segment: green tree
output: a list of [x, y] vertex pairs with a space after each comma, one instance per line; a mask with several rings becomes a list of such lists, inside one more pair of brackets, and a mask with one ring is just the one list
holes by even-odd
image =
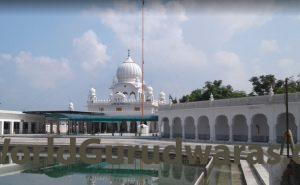
[[225, 85], [227, 86], [222, 85], [222, 80], [214, 80], [213, 82], [207, 81], [203, 87], [203, 88], [192, 91], [191, 94], [182, 96], [179, 101], [182, 103], [185, 102], [192, 102], [196, 101], [209, 100], [211, 94], [213, 94], [215, 100], [216, 99], [232, 98], [241, 97], [245, 97], [246, 95], [246, 93], [242, 91], [234, 91], [231, 85]]
[[[257, 76], [252, 77], [249, 81], [252, 83], [253, 90], [254, 91], [249, 94], [250, 96], [255, 94], [260, 95], [264, 95], [269, 94], [271, 87], [273, 88], [273, 92], [276, 94], [281, 94], [285, 92], [285, 80], [281, 79], [276, 79], [274, 75], [270, 74], [269, 75], [265, 75]], [[300, 79], [296, 80], [295, 81], [293, 77], [290, 77], [288, 80], [288, 92], [291, 93], [300, 92]]]

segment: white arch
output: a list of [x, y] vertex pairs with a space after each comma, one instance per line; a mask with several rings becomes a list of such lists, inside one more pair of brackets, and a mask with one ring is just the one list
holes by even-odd
[[203, 140], [209, 140], [210, 138], [210, 131], [209, 120], [207, 116], [200, 116], [198, 120], [198, 128], [197, 132], [198, 136], [198, 139]]
[[186, 139], [194, 139], [196, 138], [195, 135], [196, 128], [195, 127], [194, 118], [191, 116], [189, 116], [185, 118], [184, 126], [185, 138]]
[[256, 142], [268, 142], [269, 140], [269, 127], [268, 123], [267, 118], [264, 114], [256, 114], [252, 117], [251, 124], [251, 141]]
[[161, 136], [164, 138], [170, 138], [170, 128], [169, 119], [166, 117], [165, 116], [162, 120], [161, 129]]
[[[284, 113], [280, 113], [277, 118], [276, 131], [276, 141], [280, 144], [283, 138], [283, 134], [285, 133], [286, 129], [286, 114]], [[297, 141], [297, 126], [295, 122], [295, 118], [293, 114], [291, 113], [289, 113], [289, 128], [292, 132], [295, 144]]]
[[248, 128], [246, 118], [244, 115], [240, 114], [233, 116], [233, 122], [231, 127], [232, 129], [232, 135], [233, 141], [242, 141], [246, 142], [248, 139]]
[[177, 138], [178, 137], [182, 138], [182, 128], [181, 119], [179, 117], [175, 117], [173, 120], [172, 128], [173, 134], [173, 138]]
[[229, 140], [229, 129], [228, 120], [226, 116], [224, 115], [220, 115], [216, 118], [215, 129], [215, 136], [216, 140], [227, 141]]

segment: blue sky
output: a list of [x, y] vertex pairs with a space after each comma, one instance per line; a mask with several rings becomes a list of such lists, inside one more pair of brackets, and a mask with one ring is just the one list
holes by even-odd
[[[89, 6], [78, 7], [74, 10], [56, 11], [52, 9], [45, 11], [19, 9], [0, 12], [0, 22], [1, 26], [0, 39], [0, 109], [27, 110], [45, 110], [66, 109], [69, 102], [74, 102], [76, 109], [85, 110], [86, 101], [89, 88], [96, 87], [98, 99], [108, 99], [109, 89], [118, 66], [127, 56], [127, 49], [131, 49], [131, 55], [136, 62], [140, 64], [140, 46], [141, 26], [140, 8], [138, 3], [126, 3], [113, 3], [105, 7]], [[235, 89], [251, 91], [250, 76], [273, 73], [279, 78], [295, 75], [295, 79], [300, 72], [300, 15], [293, 11], [284, 10], [270, 2], [266, 7], [250, 11], [217, 11], [212, 7], [199, 10], [193, 10], [183, 5], [181, 1], [161, 2], [157, 1], [146, 4], [145, 13], [145, 82], [153, 86], [156, 96], [161, 90], [178, 98], [194, 89], [202, 87], [205, 81], [217, 79], [222, 79], [225, 84], [232, 84]]]

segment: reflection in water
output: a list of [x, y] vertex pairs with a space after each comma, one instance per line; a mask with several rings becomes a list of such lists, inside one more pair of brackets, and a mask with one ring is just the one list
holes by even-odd
[[168, 177], [169, 175], [170, 168], [170, 164], [165, 163], [162, 163], [161, 167], [162, 165], [161, 173], [163, 177]]
[[195, 168], [192, 166], [184, 166], [184, 171], [185, 179], [189, 182], [193, 182], [195, 178], [195, 175], [197, 171], [193, 169]]
[[182, 165], [178, 164], [173, 164], [173, 169], [172, 167], [173, 173], [173, 178], [178, 179], [182, 178], [181, 177], [182, 171]]
[[96, 177], [91, 175], [87, 175], [86, 177], [87, 181], [87, 185], [95, 185], [96, 183]]
[[189, 185], [194, 183], [199, 176], [195, 175], [201, 172], [201, 167], [195, 166], [186, 166], [178, 164], [168, 164], [164, 163], [147, 165], [148, 164], [141, 164], [141, 160], [136, 160], [134, 164], [111, 165], [111, 164], [103, 162], [95, 165], [90, 165], [78, 163], [70, 165], [61, 165], [57, 164], [50, 166], [46, 166], [46, 161], [41, 161], [42, 166], [38, 166], [31, 164], [26, 164], [27, 168], [22, 173], [11, 175], [1, 176], [0, 179], [1, 184], [26, 185], [38, 185], [42, 184], [47, 185], [49, 184], [54, 185], [80, 185], [84, 184], [91, 185], [174, 185], [174, 183], [182, 185]]

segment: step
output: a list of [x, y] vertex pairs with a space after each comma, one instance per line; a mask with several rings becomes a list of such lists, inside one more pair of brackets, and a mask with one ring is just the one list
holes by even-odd
[[243, 174], [247, 185], [261, 185], [261, 183], [257, 178], [250, 165], [246, 160], [241, 160], [240, 162]]
[[254, 169], [254, 170], [259, 178], [259, 179], [263, 185], [269, 185], [269, 173], [265, 167], [266, 166], [264, 166], [261, 164], [255, 164], [253, 165]]

